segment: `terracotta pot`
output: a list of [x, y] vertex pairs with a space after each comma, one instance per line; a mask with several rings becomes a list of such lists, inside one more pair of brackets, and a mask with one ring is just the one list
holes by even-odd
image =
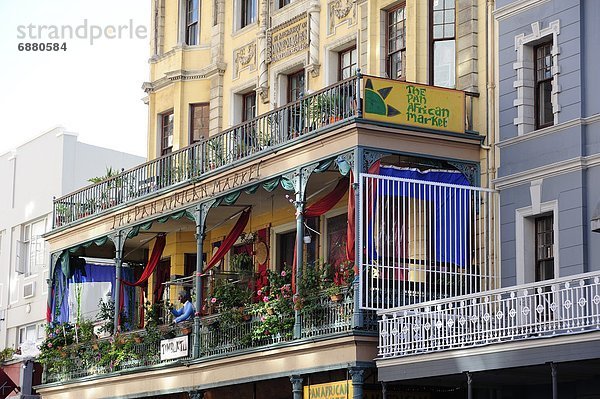
[[330, 296], [331, 301], [335, 302], [339, 302], [342, 301], [343, 297], [343, 295], [341, 294], [335, 294]]

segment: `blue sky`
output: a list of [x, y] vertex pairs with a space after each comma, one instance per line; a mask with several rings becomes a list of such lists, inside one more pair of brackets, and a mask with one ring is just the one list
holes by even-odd
[[[64, 126], [69, 131], [78, 133], [80, 141], [146, 156], [147, 107], [141, 100], [145, 94], [141, 89], [142, 83], [148, 79], [150, 0], [0, 0], [0, 82], [2, 89], [0, 96], [0, 155], [57, 126]], [[28, 25], [69, 26], [75, 29], [87, 20], [88, 39], [74, 38], [47, 40], [28, 38], [18, 38], [18, 26], [24, 26], [28, 35]], [[135, 27], [144, 26], [146, 38], [130, 37], [128, 30], [121, 30], [123, 38], [101, 38], [90, 44], [90, 26], [95, 25], [103, 28], [131, 24]], [[27, 52], [18, 50], [19, 43], [50, 42], [67, 43], [67, 50], [55, 52]], [[51, 32], [49, 27], [44, 33], [46, 37]]]

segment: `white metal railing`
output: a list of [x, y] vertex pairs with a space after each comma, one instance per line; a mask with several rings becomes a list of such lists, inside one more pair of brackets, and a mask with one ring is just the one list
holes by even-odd
[[497, 205], [497, 192], [482, 188], [366, 174], [362, 174], [360, 180], [360, 210], [359, 237], [363, 250], [359, 252], [361, 304], [363, 308], [380, 310], [420, 303], [432, 300], [463, 295], [496, 288], [499, 264], [495, 258], [498, 253], [494, 215]]
[[385, 311], [379, 323], [379, 358], [388, 358], [505, 342], [554, 336], [600, 330], [600, 272], [593, 272], [570, 277], [494, 290], [489, 292], [432, 302]]

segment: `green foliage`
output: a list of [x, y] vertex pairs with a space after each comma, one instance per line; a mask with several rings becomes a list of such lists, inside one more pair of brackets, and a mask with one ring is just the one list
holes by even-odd
[[[115, 305], [114, 300], [110, 299], [106, 301], [100, 298], [99, 305], [99, 311], [97, 315], [97, 321], [104, 321], [99, 331], [102, 333], [106, 333], [110, 335], [114, 334], [114, 321]], [[126, 325], [129, 321], [128, 317], [123, 310], [121, 313], [121, 326]]]
[[12, 348], [6, 348], [1, 351], [0, 352], [0, 364], [1, 364], [11, 359], [13, 356], [15, 352], [16, 351]]
[[99, 183], [106, 180], [119, 175], [119, 171], [116, 169], [112, 170], [114, 169], [111, 167], [106, 167], [106, 174], [103, 176], [93, 177], [88, 179], [88, 182], [95, 183]]
[[253, 262], [252, 258], [249, 254], [245, 253], [238, 253], [240, 254], [235, 254], [231, 256], [230, 261], [230, 266], [233, 271], [242, 272], [251, 272], [253, 268]]
[[223, 281], [216, 285], [212, 297], [208, 299], [210, 303], [208, 305], [216, 306], [223, 310], [234, 308], [242, 307], [251, 302], [252, 292], [248, 289], [232, 282]]

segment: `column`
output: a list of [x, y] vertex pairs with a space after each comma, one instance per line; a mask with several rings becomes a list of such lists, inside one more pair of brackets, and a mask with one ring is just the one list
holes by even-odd
[[320, 34], [320, 5], [318, 0], [312, 0], [308, 11], [309, 15], [309, 30], [310, 34], [309, 59], [309, 64], [307, 69], [313, 77], [317, 77], [319, 74], [320, 62], [319, 58]]
[[260, 24], [259, 32], [257, 36], [258, 54], [258, 86], [256, 90], [257, 93], [264, 104], [268, 103], [268, 78], [267, 55], [267, 33], [269, 17], [268, 12], [268, 1], [261, 1]]
[[363, 392], [364, 376], [365, 368], [361, 367], [349, 367], [349, 373], [351, 377], [352, 381], [353, 391], [353, 399], [363, 399]]
[[[352, 174], [353, 181], [352, 186], [354, 193], [354, 234], [355, 238], [354, 247], [354, 254], [355, 270], [359, 271], [359, 257], [362, 250], [359, 231], [360, 227], [360, 200], [359, 183], [360, 177], [360, 173], [363, 172], [362, 162], [359, 161], [363, 159], [363, 150], [360, 148], [356, 148], [353, 153]], [[353, 282], [354, 300], [353, 319], [352, 324], [353, 328], [358, 328], [363, 326], [364, 322], [363, 317], [363, 313], [360, 308], [360, 287], [359, 285], [360, 277], [357, 273]]]
[[114, 244], [115, 248], [115, 284], [113, 288], [114, 290], [114, 326], [113, 333], [115, 334], [120, 331], [120, 311], [121, 289], [122, 262], [123, 250], [125, 239], [130, 229], [125, 230], [120, 230], [109, 235], [109, 237]]
[[303, 391], [303, 380], [302, 376], [294, 375], [290, 377], [291, 384], [292, 382], [292, 387], [293, 399], [302, 399], [303, 394], [302, 389]]
[[201, 322], [202, 296], [203, 289], [202, 286], [203, 260], [203, 245], [205, 233], [205, 222], [207, 214], [210, 208], [214, 204], [214, 200], [201, 204], [194, 209], [194, 213], [196, 226], [196, 232], [195, 236], [196, 240], [197, 252], [195, 278], [194, 280], [196, 297], [195, 304], [194, 329], [192, 354], [195, 359], [200, 358], [201, 338]]
[[555, 363], [550, 363], [551, 368], [552, 384], [552, 398], [554, 399], [558, 399], [558, 394], [557, 373], [557, 368]]
[[472, 375], [470, 372], [466, 372], [467, 382], [467, 395], [468, 399], [472, 399], [473, 398], [472, 383]]
[[[301, 192], [296, 192], [295, 204], [296, 212], [296, 290], [295, 296], [298, 297], [300, 294], [299, 288], [302, 275], [303, 255], [304, 218], [303, 214], [305, 203]], [[300, 338], [301, 334], [301, 317], [300, 310], [295, 309], [294, 338]]]

